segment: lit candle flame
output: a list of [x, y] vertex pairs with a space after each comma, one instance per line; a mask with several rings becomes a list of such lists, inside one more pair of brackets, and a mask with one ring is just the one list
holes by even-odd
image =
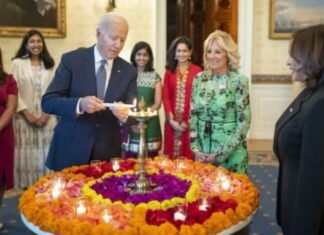
[[184, 212], [185, 211], [179, 210], [177, 210], [174, 214], [173, 218], [175, 222], [176, 221], [185, 221], [187, 216], [186, 215]]
[[53, 199], [57, 199], [63, 190], [64, 188], [64, 183], [63, 183], [61, 178], [58, 178], [54, 184], [52, 188], [52, 197]]
[[112, 219], [112, 217], [107, 210], [104, 210], [102, 217], [105, 223], [109, 223]]
[[205, 198], [203, 198], [199, 207], [199, 210], [203, 211], [207, 211], [207, 209], [209, 206], [208, 200]]
[[112, 168], [114, 171], [118, 171], [120, 168], [119, 161], [117, 160], [113, 160], [112, 163]]
[[80, 215], [86, 213], [87, 210], [85, 206], [83, 201], [79, 201], [78, 204], [77, 209], [76, 207], [76, 211], [77, 215]]
[[185, 163], [181, 162], [180, 162], [177, 167], [178, 167], [178, 169], [182, 170], [186, 168], [186, 167]]
[[228, 191], [231, 186], [231, 184], [230, 180], [226, 179], [224, 179], [223, 181], [222, 179], [221, 185], [222, 189], [227, 191], [227, 189]]

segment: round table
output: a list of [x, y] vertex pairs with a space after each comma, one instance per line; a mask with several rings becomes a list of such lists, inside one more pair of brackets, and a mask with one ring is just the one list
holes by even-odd
[[[252, 221], [253, 215], [256, 213], [254, 212], [253, 214], [249, 216], [246, 220], [240, 222], [228, 228], [217, 234], [218, 235], [231, 235], [240, 231], [247, 227]], [[22, 221], [29, 230], [38, 235], [54, 235], [54, 234], [44, 231], [43, 231], [38, 227], [31, 223], [25, 218], [23, 214], [20, 214], [21, 216]]]

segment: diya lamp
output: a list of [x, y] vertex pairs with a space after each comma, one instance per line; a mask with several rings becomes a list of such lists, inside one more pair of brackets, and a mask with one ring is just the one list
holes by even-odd
[[137, 125], [139, 129], [140, 133], [140, 139], [138, 151], [138, 162], [139, 168], [138, 172], [139, 176], [135, 184], [135, 188], [131, 192], [135, 194], [137, 193], [144, 194], [153, 190], [155, 186], [151, 185], [149, 181], [147, 176], [147, 172], [145, 166], [146, 166], [147, 150], [146, 135], [145, 130], [147, 126], [146, 123], [147, 120], [157, 115], [156, 111], [152, 112], [146, 105], [143, 96], [138, 103], [138, 109], [137, 111], [136, 100], [134, 102], [134, 108], [129, 109], [128, 115], [132, 118], [136, 119], [138, 123]]

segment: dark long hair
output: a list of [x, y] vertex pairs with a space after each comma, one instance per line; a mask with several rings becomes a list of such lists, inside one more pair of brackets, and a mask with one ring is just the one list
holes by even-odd
[[297, 62], [301, 64], [301, 70], [307, 77], [304, 83], [306, 87], [315, 87], [319, 84], [320, 80], [324, 75], [324, 24], [320, 24], [318, 25], [312, 26], [296, 31], [292, 36], [292, 40], [290, 50], [290, 56]]
[[4, 70], [2, 60], [2, 53], [0, 48], [0, 85], [5, 83], [7, 78], [7, 74]]
[[132, 64], [136, 69], [137, 67], [137, 65], [135, 59], [136, 54], [139, 50], [146, 49], [147, 52], [149, 56], [149, 60], [144, 69], [144, 71], [154, 71], [153, 65], [154, 59], [152, 50], [150, 46], [147, 42], [141, 41], [135, 44], [132, 50], [130, 58]]
[[44, 37], [43, 36], [40, 31], [34, 29], [30, 29], [24, 36], [22, 42], [16, 54], [13, 59], [18, 58], [29, 58], [32, 56], [27, 48], [27, 45], [29, 40], [32, 36], [36, 35], [40, 36], [41, 39], [43, 44], [43, 49], [39, 56], [41, 61], [43, 62], [46, 69], [49, 69], [53, 67], [55, 63], [47, 48]]
[[179, 36], [173, 40], [167, 52], [167, 62], [165, 68], [170, 70], [173, 72], [175, 71], [178, 64], [178, 61], [175, 59], [176, 49], [178, 45], [178, 44], [182, 43], [186, 45], [187, 45], [188, 49], [191, 50], [192, 50], [192, 43], [190, 39], [188, 37], [184, 36]]

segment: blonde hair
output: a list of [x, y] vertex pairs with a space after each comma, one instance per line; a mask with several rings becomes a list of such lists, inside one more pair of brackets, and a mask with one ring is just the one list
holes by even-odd
[[228, 69], [236, 72], [238, 71], [240, 66], [239, 65], [240, 56], [238, 52], [238, 48], [237, 45], [229, 34], [225, 32], [220, 30], [215, 30], [217, 31], [212, 32], [207, 38], [204, 43], [204, 51], [203, 55], [204, 65], [205, 69], [210, 69], [209, 65], [207, 61], [207, 52], [213, 42], [217, 42], [218, 45], [226, 52], [228, 60]]

